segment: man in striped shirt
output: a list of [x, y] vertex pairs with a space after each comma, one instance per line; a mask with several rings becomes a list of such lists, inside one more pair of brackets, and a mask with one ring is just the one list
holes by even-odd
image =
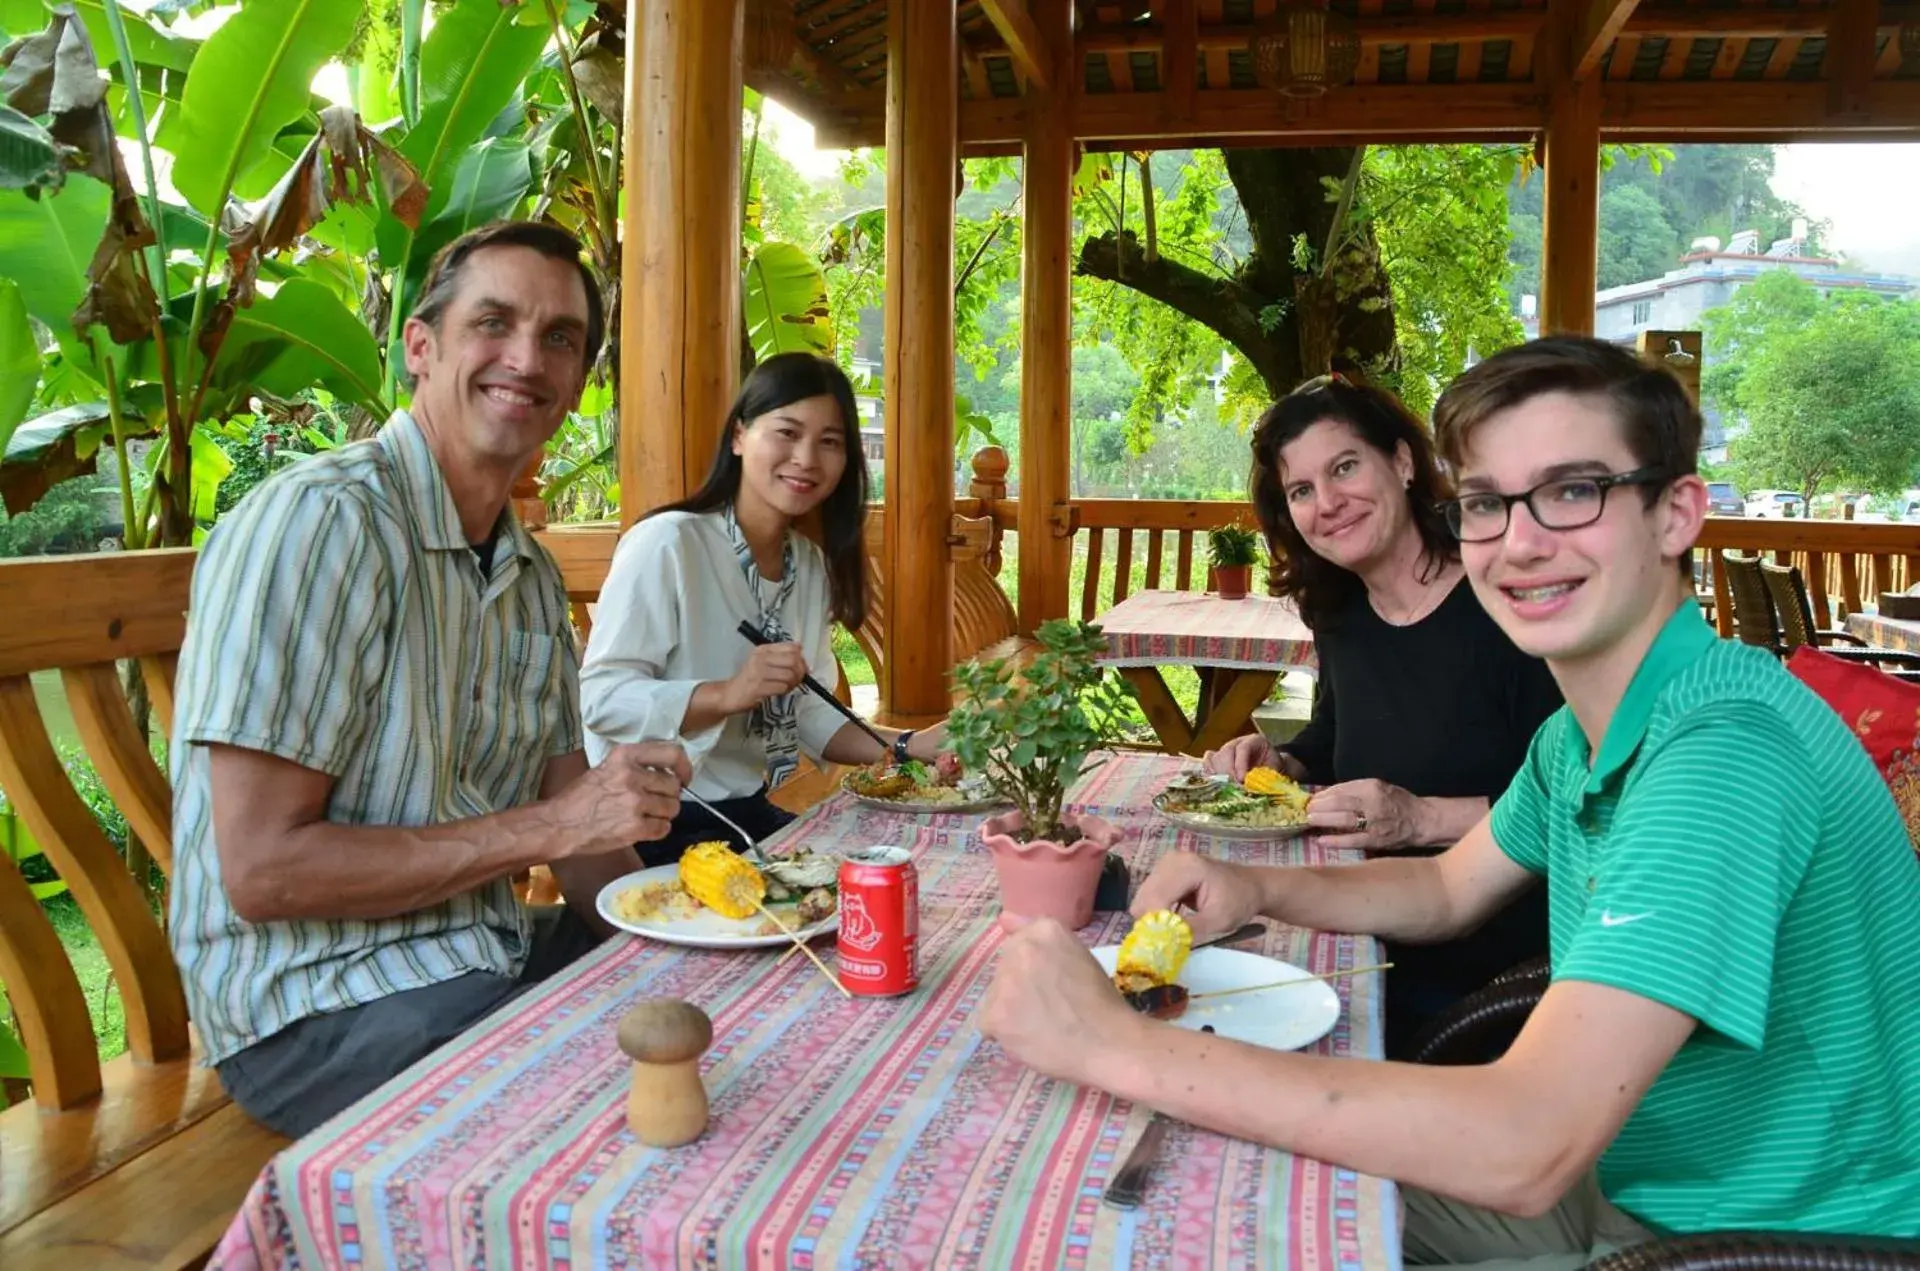
[[1543, 879], [1549, 889], [1552, 982], [1507, 1054], [1480, 1067], [1420, 1067], [1272, 1053], [1159, 1024], [1129, 1012], [1069, 933], [1041, 923], [1013, 935], [982, 1011], [982, 1028], [1028, 1063], [1199, 1123], [1403, 1182], [1409, 1263], [1571, 1266], [1657, 1235], [1748, 1229], [1920, 1238], [1920, 867], [1886, 786], [1846, 724], [1763, 650], [1718, 639], [1698, 613], [1688, 564], [1707, 506], [1696, 464], [1700, 417], [1675, 379], [1604, 342], [1556, 337], [1498, 353], [1456, 381], [1436, 408], [1438, 442], [1459, 476], [1459, 497], [1446, 505], [1476, 595], [1520, 649], [1547, 660], [1567, 702], [1537, 733], [1527, 763], [1485, 820], [1443, 856], [1322, 869], [1255, 869], [1182, 852], [1164, 858], [1136, 895], [1135, 913], [1190, 903], [1197, 936], [1233, 929], [1259, 912], [1291, 924], [1415, 941], [1455, 938]]
[[[509, 487], [576, 405], [604, 334], [603, 304], [574, 238], [550, 226], [508, 222], [466, 234], [435, 257], [403, 339], [415, 397], [373, 440], [303, 460], [253, 493], [211, 532], [195, 573], [173, 733], [176, 857], [170, 933], [205, 1056], [248, 1114], [284, 1134], [303, 1134], [587, 948], [605, 931], [592, 907], [600, 885], [638, 866], [631, 844], [665, 834], [689, 770], [677, 746], [623, 746], [590, 772], [584, 757], [576, 655], [559, 569], [508, 510]], [[549, 862], [568, 902], [558, 921], [535, 930], [510, 888], [512, 874]]]

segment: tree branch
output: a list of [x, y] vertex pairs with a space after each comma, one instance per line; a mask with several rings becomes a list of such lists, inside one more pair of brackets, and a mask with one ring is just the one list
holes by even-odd
[[1131, 287], [1212, 329], [1244, 355], [1276, 395], [1284, 393], [1299, 378], [1297, 358], [1261, 326], [1260, 314], [1268, 304], [1239, 282], [1212, 278], [1164, 256], [1157, 261], [1147, 262], [1136, 238], [1131, 233], [1118, 236], [1106, 233], [1083, 242], [1076, 272]]

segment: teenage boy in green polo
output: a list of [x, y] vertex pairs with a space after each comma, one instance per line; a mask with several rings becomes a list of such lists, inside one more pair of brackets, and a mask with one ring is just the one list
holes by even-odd
[[1207, 1126], [1403, 1182], [1408, 1262], [1430, 1264], [1518, 1260], [1565, 1267], [1660, 1234], [1759, 1229], [1920, 1237], [1920, 868], [1886, 786], [1843, 722], [1764, 651], [1715, 638], [1693, 599], [1687, 564], [1707, 506], [1696, 462], [1701, 419], [1673, 378], [1600, 341], [1554, 337], [1502, 352], [1463, 375], [1436, 407], [1436, 434], [1460, 487], [1448, 509], [1476, 595], [1519, 648], [1548, 661], [1567, 702], [1537, 733], [1528, 762], [1486, 820], [1444, 855], [1333, 868], [1248, 868], [1185, 852], [1164, 857], [1139, 890], [1133, 912], [1188, 904], [1198, 936], [1230, 930], [1259, 913], [1295, 925], [1414, 941], [1455, 939], [1543, 878], [1549, 890], [1553, 981], [1508, 1054], [1487, 1066], [1421, 1067], [1272, 1052], [1157, 1023], [1129, 1011], [1070, 932], [1039, 922], [1010, 935], [980, 1026], [1027, 1064]]

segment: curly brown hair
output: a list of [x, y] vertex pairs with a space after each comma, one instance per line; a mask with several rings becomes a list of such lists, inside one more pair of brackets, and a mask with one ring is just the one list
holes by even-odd
[[1251, 500], [1274, 562], [1272, 583], [1275, 593], [1293, 599], [1304, 623], [1318, 632], [1365, 590], [1359, 576], [1312, 551], [1293, 522], [1279, 475], [1280, 451], [1318, 422], [1345, 423], [1366, 445], [1390, 459], [1403, 444], [1409, 452], [1413, 471], [1407, 494], [1410, 516], [1423, 545], [1421, 571], [1428, 580], [1458, 557], [1458, 544], [1437, 504], [1451, 493], [1425, 428], [1394, 396], [1379, 389], [1356, 386], [1337, 376], [1314, 380], [1272, 405], [1259, 421], [1252, 438]]

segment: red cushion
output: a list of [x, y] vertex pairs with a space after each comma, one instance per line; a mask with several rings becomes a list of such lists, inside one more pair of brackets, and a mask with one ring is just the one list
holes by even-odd
[[1871, 666], [1835, 657], [1805, 644], [1793, 651], [1786, 666], [1832, 707], [1858, 737], [1892, 791], [1916, 848], [1920, 851], [1920, 685], [1899, 680]]

